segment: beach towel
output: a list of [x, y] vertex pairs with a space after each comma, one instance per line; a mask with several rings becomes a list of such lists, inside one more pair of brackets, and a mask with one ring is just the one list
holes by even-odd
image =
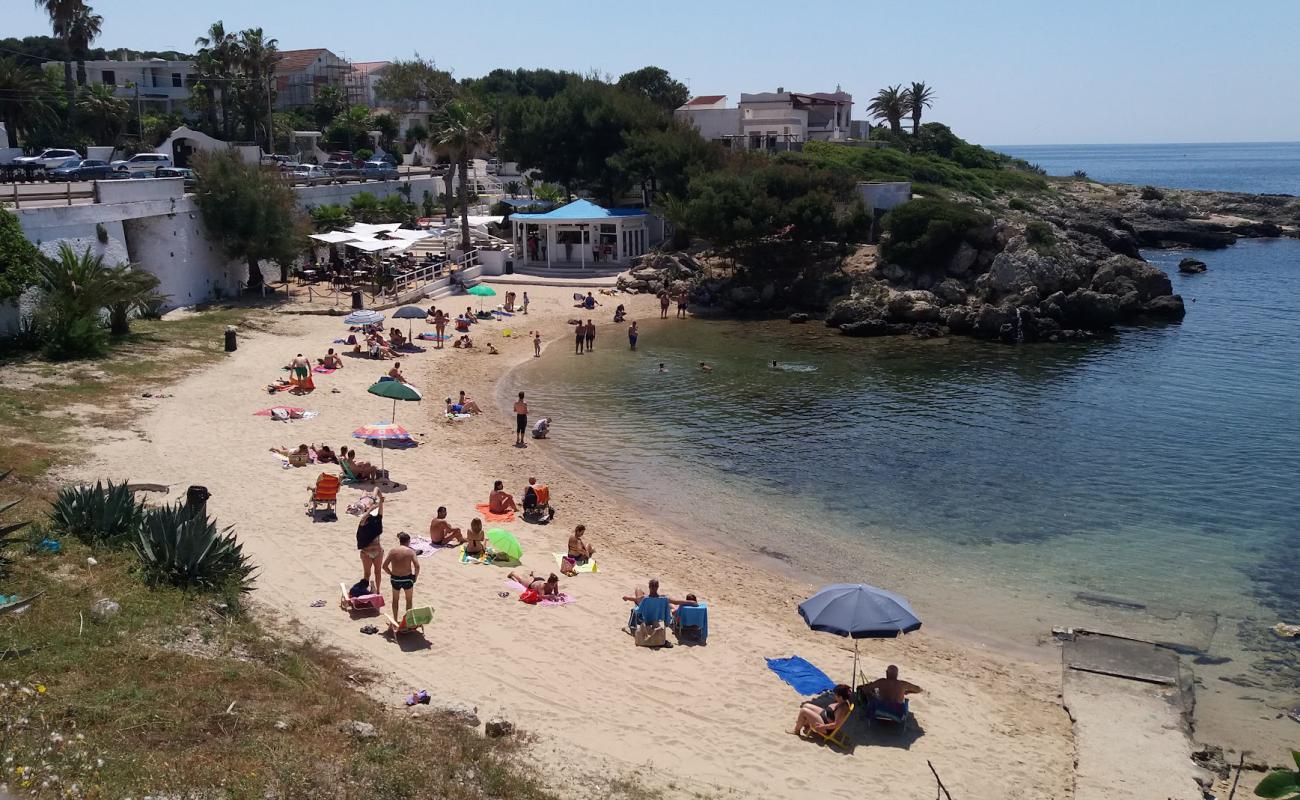
[[809, 662], [797, 656], [787, 658], [765, 659], [769, 668], [802, 695], [817, 695], [834, 688], [835, 684], [826, 674]]
[[317, 374], [329, 375], [337, 371], [337, 368], [329, 368], [319, 365], [313, 368], [313, 372]]
[[464, 420], [471, 419], [473, 415], [467, 414], [461, 413], [463, 414], [446, 414], [447, 421], [451, 422]]
[[522, 585], [512, 579], [505, 582], [508, 589], [520, 593], [520, 600], [532, 605], [549, 606], [555, 606], [566, 605], [574, 602], [574, 598], [567, 593], [560, 593], [558, 597], [550, 598], [542, 598], [535, 601], [525, 600], [523, 596], [527, 595], [530, 597], [535, 594]]
[[502, 310], [493, 310], [492, 313], [501, 316], [511, 317], [515, 315], [511, 312], [509, 312]]
[[432, 341], [446, 341], [451, 340], [452, 337], [448, 335], [444, 335], [440, 336], [435, 333], [420, 333], [415, 338]]
[[491, 557], [486, 553], [475, 556], [472, 556], [466, 553], [462, 545], [459, 550], [460, 562], [463, 564], [474, 564], [485, 565], [493, 563]]
[[[595, 560], [589, 560], [584, 563], [575, 564], [573, 571], [580, 573], [594, 573], [598, 571]], [[567, 555], [566, 553], [552, 553], [557, 566], [563, 566], [563, 562]]]
[[449, 549], [457, 545], [434, 544], [428, 537], [412, 537], [408, 546], [416, 552], [417, 556], [422, 558], [429, 557], [439, 550], [444, 549]]
[[347, 340], [349, 339], [341, 338], [336, 338], [330, 343], [337, 344], [349, 344], [354, 343]]
[[514, 512], [510, 511], [503, 513], [498, 513], [490, 512], [490, 503], [478, 503], [475, 507], [485, 520], [491, 522], [509, 522], [514, 521], [515, 517]]

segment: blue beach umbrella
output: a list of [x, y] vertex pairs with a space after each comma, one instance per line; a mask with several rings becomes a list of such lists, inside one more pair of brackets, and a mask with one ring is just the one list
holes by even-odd
[[799, 605], [799, 614], [813, 630], [849, 637], [855, 640], [853, 681], [858, 673], [858, 638], [892, 638], [919, 629], [922, 623], [905, 598], [891, 592], [864, 584], [833, 584], [825, 587]]
[[[420, 307], [407, 305], [400, 308], [395, 311], [393, 315], [393, 319], [405, 319], [410, 320], [426, 318], [427, 312]], [[411, 323], [408, 321], [408, 342], [411, 337]]]
[[383, 322], [384, 316], [377, 311], [362, 309], [353, 312], [344, 318], [345, 324], [352, 325], [369, 325]]

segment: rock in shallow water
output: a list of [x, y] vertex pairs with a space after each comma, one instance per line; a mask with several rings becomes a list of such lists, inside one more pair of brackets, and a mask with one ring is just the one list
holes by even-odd
[[1179, 272], [1186, 274], [1195, 274], [1204, 273], [1208, 268], [1207, 264], [1203, 261], [1189, 257], [1181, 260], [1178, 265]]

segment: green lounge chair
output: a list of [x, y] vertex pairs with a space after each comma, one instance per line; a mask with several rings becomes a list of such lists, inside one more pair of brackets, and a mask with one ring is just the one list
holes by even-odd
[[393, 635], [412, 633], [422, 633], [424, 625], [431, 623], [433, 618], [433, 609], [429, 607], [409, 609], [399, 622], [389, 615], [385, 614], [388, 624], [388, 632]]

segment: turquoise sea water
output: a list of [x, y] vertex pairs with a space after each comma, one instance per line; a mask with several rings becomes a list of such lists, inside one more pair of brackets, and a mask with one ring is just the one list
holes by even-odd
[[1027, 644], [1043, 638], [1053, 626], [1082, 626], [1178, 643], [1229, 662], [1196, 668], [1209, 685], [1198, 712], [1222, 716], [1221, 739], [1250, 743], [1252, 721], [1297, 701], [1297, 649], [1266, 632], [1276, 620], [1300, 620], [1300, 585], [1294, 579], [1294, 555], [1300, 551], [1300, 495], [1295, 484], [1300, 461], [1300, 314], [1289, 299], [1300, 293], [1300, 241], [1249, 241], [1224, 251], [1197, 254], [1211, 265], [1205, 275], [1179, 276], [1175, 263], [1188, 252], [1146, 254], [1170, 273], [1189, 310], [1183, 324], [1122, 329], [1110, 340], [1076, 345], [1008, 346], [967, 340], [847, 339], [821, 326], [700, 320], [644, 321], [639, 352], [629, 353], [622, 326], [608, 325], [593, 355], [575, 356], [559, 343], [511, 383], [528, 388], [535, 408], [554, 409], [556, 434], [549, 443], [564, 459], [683, 529], [719, 539], [740, 552], [770, 556], [824, 580], [866, 581], [907, 593], [927, 621]]
[[1224, 143], [1202, 144], [992, 146], [997, 150], [1039, 165], [1052, 175], [1070, 175], [1081, 168], [1094, 180], [1166, 187], [1265, 193], [1300, 194], [1300, 142], [1278, 143]]

